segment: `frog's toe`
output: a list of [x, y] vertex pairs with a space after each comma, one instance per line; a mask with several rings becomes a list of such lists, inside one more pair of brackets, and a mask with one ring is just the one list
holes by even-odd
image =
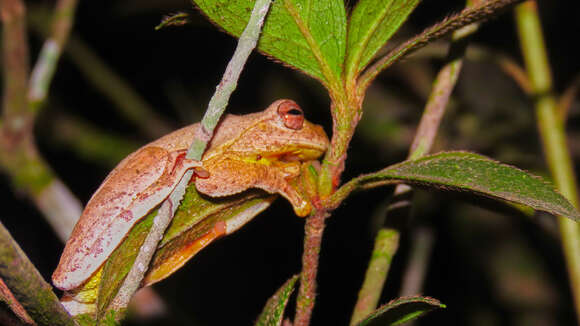
[[299, 205], [293, 204], [293, 207], [296, 215], [300, 217], [305, 217], [310, 214], [312, 210], [312, 206], [308, 201], [304, 200], [297, 204]]
[[195, 175], [199, 178], [206, 179], [210, 177], [210, 172], [205, 169], [202, 167], [198, 166], [193, 168]]

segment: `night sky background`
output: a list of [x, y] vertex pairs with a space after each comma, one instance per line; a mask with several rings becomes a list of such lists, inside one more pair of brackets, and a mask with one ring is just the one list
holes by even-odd
[[[433, 238], [422, 294], [441, 300], [449, 308], [431, 313], [418, 323], [422, 325], [573, 325], [576, 320], [554, 219], [545, 213], [531, 218], [508, 211], [505, 207], [446, 193], [418, 190], [412, 219], [404, 223], [400, 248], [393, 261], [381, 302], [397, 298], [418, 230], [424, 230]], [[73, 35], [139, 94], [173, 130], [199, 120], [234, 50], [235, 39], [214, 27], [186, 0], [127, 0], [119, 1], [80, 1]], [[278, 199], [273, 206], [233, 235], [215, 242], [170, 278], [154, 286], [169, 308], [165, 316], [155, 320], [126, 320], [131, 325], [251, 325], [268, 299], [283, 282], [300, 271], [304, 220], [295, 216], [286, 200]], [[124, 117], [114, 102], [91, 84], [69, 53], [65, 53], [58, 67], [47, 105], [38, 118], [35, 132], [40, 150], [57, 175], [85, 203], [121, 157], [154, 138]], [[467, 59], [433, 151], [459, 149], [475, 151], [543, 176], [547, 175], [534, 120], [533, 105], [516, 84], [492, 63]], [[366, 97], [363, 119], [350, 147], [343, 180], [404, 160], [434, 76], [441, 66], [447, 43], [439, 42], [380, 75]], [[386, 188], [353, 195], [327, 221], [320, 261], [318, 296], [312, 325], [347, 325], [372, 247], [374, 234], [381, 221], [381, 209], [393, 188]], [[229, 112], [240, 114], [261, 110], [278, 98], [291, 98], [301, 105], [308, 120], [323, 125], [330, 134], [329, 99], [323, 87], [309, 77], [253, 53], [230, 101]], [[25, 195], [14, 191], [7, 176], [0, 173], [1, 220], [48, 281], [64, 246]], [[577, 38], [580, 22], [577, 17], [579, 6], [575, 1], [539, 1], [539, 5], [557, 93], [561, 94], [580, 72]], [[506, 13], [482, 26], [472, 44], [522, 61], [512, 13]], [[398, 43], [463, 7], [463, 1], [423, 1], [388, 46]], [[122, 144], [101, 155], [78, 150], [78, 137], [67, 125], [83, 125], [124, 140]], [[579, 104], [576, 100], [571, 108], [568, 126], [571, 152], [576, 162], [580, 162]], [[165, 14], [189, 12], [191, 21], [183, 26], [153, 30]], [[44, 38], [30, 31], [31, 61], [35, 60]], [[51, 1], [28, 2], [31, 15], [51, 6]], [[293, 299], [286, 313], [293, 316]]]

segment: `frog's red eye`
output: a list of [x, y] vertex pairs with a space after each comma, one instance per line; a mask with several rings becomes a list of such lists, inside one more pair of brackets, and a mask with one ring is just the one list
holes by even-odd
[[294, 101], [287, 100], [283, 102], [278, 106], [278, 114], [282, 119], [286, 127], [294, 130], [298, 130], [302, 128], [304, 121], [304, 115], [302, 110]]

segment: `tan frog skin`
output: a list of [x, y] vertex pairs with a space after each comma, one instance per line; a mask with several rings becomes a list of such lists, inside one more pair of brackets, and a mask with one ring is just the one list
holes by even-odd
[[317, 159], [326, 151], [329, 143], [328, 138], [322, 128], [305, 120], [301, 109], [294, 101], [282, 99], [272, 103], [265, 111], [241, 116], [227, 115], [222, 119], [201, 161], [185, 159], [185, 154], [195, 134], [199, 132], [200, 124], [194, 124], [175, 131], [141, 148], [124, 159], [109, 175], [91, 198], [68, 240], [58, 266], [53, 275], [53, 284], [64, 291], [79, 287], [95, 273], [124, 238], [133, 225], [164, 200], [171, 192], [188, 169], [197, 168], [199, 172], [195, 184], [198, 191], [212, 197], [232, 195], [253, 187], [280, 194], [290, 201], [297, 215], [306, 217], [312, 209], [310, 205], [288, 182], [299, 175], [301, 162]]

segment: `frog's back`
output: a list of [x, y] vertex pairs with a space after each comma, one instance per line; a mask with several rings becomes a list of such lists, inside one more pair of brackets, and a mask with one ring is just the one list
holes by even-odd
[[[251, 115], [259, 116], [260, 112], [241, 116], [229, 114], [224, 115], [217, 127], [204, 156], [211, 155], [211, 152], [233, 140], [237, 139], [240, 133], [248, 129], [251, 124], [255, 123], [256, 119], [251, 119]], [[196, 123], [177, 130], [158, 139], [147, 145], [150, 146], [156, 146], [164, 148], [170, 151], [177, 150], [187, 150], [193, 139], [199, 137], [200, 132], [200, 123]]]

